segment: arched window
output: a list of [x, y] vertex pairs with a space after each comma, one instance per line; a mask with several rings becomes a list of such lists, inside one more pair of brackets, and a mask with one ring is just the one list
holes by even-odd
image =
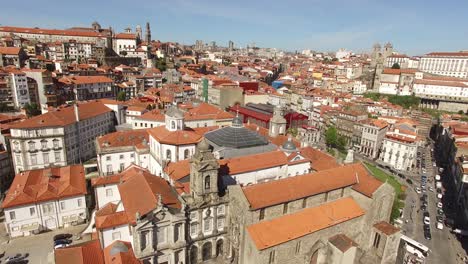
[[188, 159], [189, 157], [189, 149], [185, 149], [184, 152], [184, 159]]
[[209, 190], [210, 188], [210, 176], [206, 176], [205, 179], [204, 183], [205, 185], [205, 190]]
[[166, 150], [166, 159], [171, 160], [171, 152], [168, 148], [168, 150]]

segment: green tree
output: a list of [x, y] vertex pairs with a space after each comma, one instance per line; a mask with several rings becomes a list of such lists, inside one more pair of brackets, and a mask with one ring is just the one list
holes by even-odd
[[325, 132], [325, 137], [326, 145], [330, 147], [336, 147], [338, 142], [338, 136], [336, 128], [334, 126], [330, 126]]
[[155, 60], [155, 64], [156, 68], [157, 68], [162, 72], [166, 71], [167, 67], [166, 60], [163, 58], [156, 58]]
[[341, 152], [344, 152], [346, 149], [347, 141], [346, 137], [342, 136], [338, 136], [336, 146]]
[[391, 68], [394, 69], [400, 69], [400, 65], [398, 63], [394, 63]]
[[287, 133], [291, 134], [294, 138], [295, 137], [298, 135], [298, 129], [296, 128], [288, 128]]
[[33, 103], [29, 104], [29, 103], [25, 105], [24, 108], [28, 117], [36, 116], [41, 114], [41, 112], [39, 106], [35, 103]]
[[117, 101], [126, 101], [126, 95], [125, 91], [120, 91], [117, 95]]
[[8, 104], [3, 102], [0, 102], [0, 112], [7, 112], [12, 110], [12, 107], [8, 106]]

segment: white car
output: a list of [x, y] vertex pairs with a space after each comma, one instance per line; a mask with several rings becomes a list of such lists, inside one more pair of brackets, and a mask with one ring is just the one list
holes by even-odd
[[437, 229], [442, 230], [443, 230], [443, 224], [439, 222], [437, 222], [436, 227]]
[[421, 194], [421, 189], [418, 187], [416, 187], [415, 190], [417, 194]]
[[430, 218], [427, 216], [424, 217], [424, 222], [423, 220], [424, 224], [429, 225], [430, 225]]
[[67, 247], [70, 245], [68, 244], [58, 244], [54, 246], [54, 249], [58, 249]]
[[442, 208], [443, 206], [444, 205], [440, 202], [437, 203], [437, 208]]
[[440, 175], [438, 173], [435, 177], [436, 181], [440, 181], [441, 179]]
[[438, 199], [442, 199], [443, 195], [440, 193], [438, 193], [437, 196]]

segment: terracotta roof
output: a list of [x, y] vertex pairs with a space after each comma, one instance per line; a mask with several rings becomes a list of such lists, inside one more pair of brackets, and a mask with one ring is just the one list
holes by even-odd
[[158, 203], [158, 195], [161, 195], [162, 203], [166, 206], [175, 209], [181, 209], [181, 204], [174, 190], [172, 188], [163, 178], [153, 175], [146, 170], [141, 169], [141, 170], [118, 185], [122, 203], [123, 203], [129, 222], [135, 223], [136, 219], [136, 213], [138, 212], [142, 217], [157, 207]]
[[83, 165], [71, 165], [71, 166], [52, 168], [33, 170], [23, 172], [16, 175], [6, 196], [2, 204], [2, 208], [8, 208], [26, 204], [35, 203], [51, 200], [64, 199], [62, 198], [88, 194], [87, 193], [84, 170]]
[[375, 224], [374, 225], [375, 228], [388, 236], [396, 233], [401, 230], [400, 229], [392, 225], [387, 222], [383, 221], [382, 221]]
[[67, 84], [86, 84], [105, 83], [113, 83], [113, 80], [105, 76], [101, 76], [97, 75], [99, 76], [66, 76], [59, 79], [59, 82]]
[[92, 31], [67, 30], [48, 29], [34, 28], [10, 27], [12, 26], [1, 26], [0, 31], [6, 32], [21, 33], [41, 34], [46, 35], [55, 35], [70, 36], [91, 37], [104, 37], [105, 35]]
[[305, 209], [295, 213], [283, 216], [270, 220], [264, 221], [248, 226], [247, 230], [257, 249], [262, 250], [284, 243], [327, 228], [353, 219], [361, 216], [366, 213], [357, 203], [353, 198], [344, 198], [315, 207]]
[[419, 84], [430, 85], [439, 86], [456, 87], [460, 87], [464, 88], [468, 87], [468, 80], [452, 81], [431, 80], [429, 80], [431, 79], [417, 79], [416, 81], [415, 79], [415, 84]]
[[57, 249], [54, 251], [55, 257], [55, 263], [58, 264], [104, 264], [104, 258], [103, 254], [99, 240], [95, 239], [97, 240], [93, 240], [79, 244], [69, 246], [69, 247]]
[[344, 252], [343, 253], [347, 251], [352, 247], [357, 247], [358, 245], [356, 242], [347, 236], [343, 234], [338, 234], [334, 236], [329, 238], [329, 242], [332, 244], [342, 252]]
[[[44, 114], [27, 119], [21, 122], [16, 123], [12, 125], [12, 129], [32, 128], [53, 127], [62, 127], [71, 124], [75, 123], [75, 114], [73, 105], [52, 110]], [[79, 117], [80, 121], [98, 116], [113, 111], [102, 103], [93, 101], [94, 102], [79, 103], [78, 108]]]
[[356, 163], [323, 171], [276, 180], [244, 187], [242, 189], [246, 198], [249, 202], [251, 210], [254, 210], [292, 201], [346, 187], [355, 185], [361, 177], [366, 177], [363, 175], [368, 173], [361, 163]]
[[430, 56], [451, 57], [451, 56], [458, 57], [468, 57], [468, 52], [432, 52], [427, 54], [426, 55], [426, 56]]
[[234, 115], [223, 110], [215, 106], [205, 103], [200, 103], [199, 105], [189, 109], [188, 111], [184, 113], [184, 119], [189, 121], [192, 120], [210, 120], [231, 119], [235, 116]]
[[104, 249], [104, 258], [106, 264], [138, 264], [142, 263], [134, 254], [132, 246], [130, 242], [118, 240], [115, 241]]
[[138, 130], [127, 130], [119, 131], [107, 134], [103, 136], [97, 138], [97, 142], [100, 149], [103, 150], [121, 147], [129, 147], [133, 146], [138, 149], [150, 149], [148, 144], [149, 140], [149, 136], [147, 130], [148, 129], [140, 129]]
[[161, 126], [147, 130], [149, 134], [160, 143], [174, 145], [179, 145], [196, 144], [201, 140], [202, 136], [196, 133], [192, 130], [183, 130], [171, 131], [167, 130], [165, 126]]
[[190, 161], [191, 160], [188, 159], [177, 162], [170, 162], [164, 169], [165, 173], [172, 179], [175, 181], [177, 181], [189, 175], [190, 173]]
[[115, 37], [117, 39], [134, 39], [134, 40], [136, 39], [136, 35], [132, 33], [118, 33], [120, 34], [116, 34]]
[[135, 164], [132, 164], [123, 171], [121, 173], [108, 176], [104, 176], [91, 179], [91, 183], [93, 187], [104, 185], [113, 184], [118, 184], [121, 180], [124, 181], [133, 176], [139, 173], [141, 172], [139, 171], [146, 170]]
[[103, 207], [96, 212], [95, 223], [96, 229], [105, 229], [118, 226], [125, 225], [129, 223], [129, 220], [125, 211], [121, 211], [117, 212], [117, 205], [116, 205], [112, 203], [108, 203]]
[[316, 171], [329, 170], [327, 169], [335, 168], [340, 166], [334, 157], [326, 153], [311, 147], [305, 147], [300, 149], [300, 154], [311, 161], [311, 168]]
[[18, 55], [21, 49], [22, 48], [14, 47], [0, 47], [0, 54], [11, 55]]

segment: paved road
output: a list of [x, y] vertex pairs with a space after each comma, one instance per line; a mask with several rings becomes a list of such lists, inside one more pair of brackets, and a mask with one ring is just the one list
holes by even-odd
[[[86, 226], [86, 224], [71, 227], [63, 229], [55, 230], [37, 235], [25, 237], [15, 238], [9, 241], [6, 235], [3, 223], [1, 223], [2, 228], [0, 228], [0, 252], [5, 251], [5, 256], [12, 256], [19, 253], [24, 254], [29, 254], [28, 260], [30, 264], [36, 264], [48, 263], [48, 259], [53, 252], [53, 236], [60, 233], [64, 233], [77, 234], [83, 230]], [[80, 243], [90, 239], [90, 236], [77, 241], [73, 241], [73, 243]], [[5, 257], [1, 261], [3, 262]]]

